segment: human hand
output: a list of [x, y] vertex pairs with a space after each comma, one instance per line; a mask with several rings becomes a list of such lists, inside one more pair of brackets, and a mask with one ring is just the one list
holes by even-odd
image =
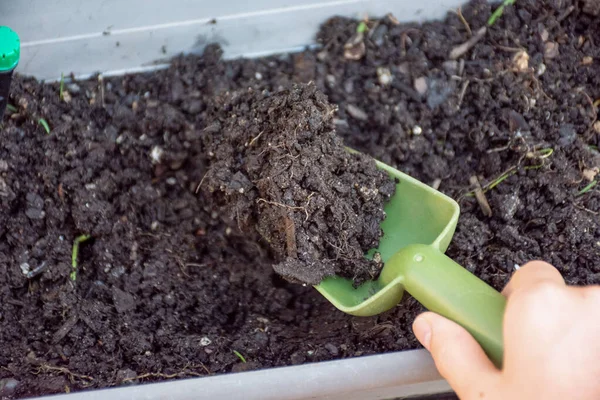
[[459, 397], [464, 400], [477, 399], [545, 399], [600, 399], [600, 286], [579, 287], [567, 286], [557, 269], [544, 262], [534, 261], [525, 265], [515, 273], [503, 291], [507, 299], [504, 321], [504, 361], [502, 370], [497, 369], [487, 357], [475, 339], [461, 326], [432, 312], [426, 312], [414, 319], [413, 330], [418, 340], [430, 351], [440, 373], [449, 383]]

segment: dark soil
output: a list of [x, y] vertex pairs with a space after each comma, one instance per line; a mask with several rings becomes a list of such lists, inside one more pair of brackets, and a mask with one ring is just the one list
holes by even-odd
[[[507, 282], [516, 265], [538, 257], [556, 264], [570, 284], [600, 284], [600, 194], [595, 173], [600, 164], [597, 101], [600, 97], [600, 20], [582, 11], [580, 2], [523, 0], [508, 8], [487, 34], [458, 60], [449, 60], [449, 52], [485, 24], [492, 7], [481, 0], [461, 8], [469, 29], [454, 12], [438, 23], [396, 25], [392, 19], [368, 21], [369, 30], [344, 49], [346, 42], [356, 33], [357, 21], [333, 18], [317, 34], [325, 48], [287, 56], [221, 63], [219, 49], [210, 46], [203, 57], [177, 58], [170, 69], [159, 73], [66, 84], [69, 102], [59, 102], [58, 84], [44, 85], [17, 76], [10, 101], [18, 110], [6, 114], [0, 136], [0, 396], [21, 397], [141, 382], [270, 367], [416, 348], [410, 325], [421, 308], [411, 297], [383, 315], [366, 318], [352, 317], [337, 311], [312, 288], [286, 282], [272, 270], [273, 259], [257, 239], [239, 231], [233, 214], [219, 212], [202, 192], [194, 193], [207, 170], [202, 138], [207, 132], [211, 102], [221, 93], [243, 89], [276, 92], [312, 80], [340, 110], [333, 116], [337, 131], [346, 144], [405, 171], [460, 201], [461, 217], [448, 255], [498, 289]], [[493, 214], [487, 217], [471, 193], [469, 177], [478, 175]], [[70, 281], [72, 243], [82, 233], [93, 237], [80, 245], [78, 279]], [[42, 117], [50, 124], [49, 135], [37, 121]], [[249, 361], [243, 364], [232, 351], [237, 350]]]
[[249, 233], [258, 232], [262, 241], [272, 250], [278, 263], [274, 267], [276, 272], [290, 281], [314, 285], [335, 274], [354, 279], [357, 284], [365, 280], [377, 278], [382, 263], [363, 257], [369, 250], [378, 246], [382, 232], [379, 226], [386, 216], [383, 210], [384, 203], [395, 191], [395, 182], [384, 172], [377, 169], [374, 160], [363, 154], [349, 154], [342, 141], [335, 133], [332, 121], [336, 109], [316, 87], [313, 82], [307, 85], [294, 85], [292, 89], [274, 93], [268, 91], [240, 90], [217, 97], [209, 114], [203, 137], [204, 150], [208, 157], [208, 170], [201, 185], [222, 209], [223, 213], [233, 215], [240, 230]]

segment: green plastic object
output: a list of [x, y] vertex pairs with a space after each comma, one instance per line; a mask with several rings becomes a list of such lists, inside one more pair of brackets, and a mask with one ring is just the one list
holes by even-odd
[[16, 32], [5, 26], [0, 26], [0, 73], [12, 71], [18, 64], [20, 57], [20, 39]]
[[378, 279], [366, 282], [355, 289], [351, 280], [340, 277], [329, 277], [314, 287], [339, 310], [357, 316], [372, 316], [386, 311], [396, 306], [401, 300], [405, 290], [428, 309], [452, 320], [464, 327], [478, 342], [495, 365], [501, 368], [503, 359], [503, 336], [502, 323], [506, 301], [504, 296], [444, 254], [450, 243], [458, 221], [460, 211], [459, 206], [454, 200], [417, 180], [377, 160], [377, 166], [398, 180], [396, 193], [385, 206], [387, 216], [381, 225], [384, 234], [380, 241], [379, 249], [372, 249], [366, 257], [372, 257], [375, 252], [380, 252], [384, 267]]

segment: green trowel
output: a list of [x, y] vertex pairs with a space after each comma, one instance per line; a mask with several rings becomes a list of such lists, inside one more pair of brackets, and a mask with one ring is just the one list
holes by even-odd
[[387, 165], [377, 161], [377, 166], [399, 180], [396, 193], [385, 206], [387, 216], [381, 225], [384, 234], [380, 241], [379, 249], [372, 249], [368, 256], [372, 256], [376, 252], [380, 253], [384, 266], [379, 278], [373, 281], [369, 281], [356, 288], [351, 280], [339, 277], [329, 277], [316, 286], [317, 290], [341, 311], [358, 316], [372, 316], [391, 309], [399, 303], [405, 290], [428, 309], [454, 321], [464, 327], [480, 344], [488, 356], [500, 368], [502, 364], [503, 354], [502, 323], [506, 300], [503, 295], [462, 267], [444, 254], [452, 239], [459, 216], [459, 205], [452, 199], [417, 180]]

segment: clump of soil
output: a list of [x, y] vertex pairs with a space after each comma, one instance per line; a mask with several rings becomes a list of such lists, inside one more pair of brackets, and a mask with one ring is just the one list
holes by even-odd
[[377, 169], [374, 160], [364, 154], [350, 154], [334, 131], [333, 120], [336, 107], [328, 102], [324, 94], [312, 84], [296, 85], [291, 89], [275, 93], [250, 89], [225, 94], [213, 105], [204, 134], [204, 147], [209, 159], [209, 168], [203, 182], [204, 187], [227, 212], [231, 213], [239, 227], [246, 231], [255, 229], [274, 252], [278, 262], [274, 267], [276, 272], [291, 281], [315, 285], [324, 278], [335, 274], [354, 279], [356, 283], [377, 277], [381, 267], [381, 262], [364, 259], [365, 252], [378, 246], [382, 232], [379, 226], [385, 217], [383, 205], [395, 191], [395, 182], [383, 171]]

